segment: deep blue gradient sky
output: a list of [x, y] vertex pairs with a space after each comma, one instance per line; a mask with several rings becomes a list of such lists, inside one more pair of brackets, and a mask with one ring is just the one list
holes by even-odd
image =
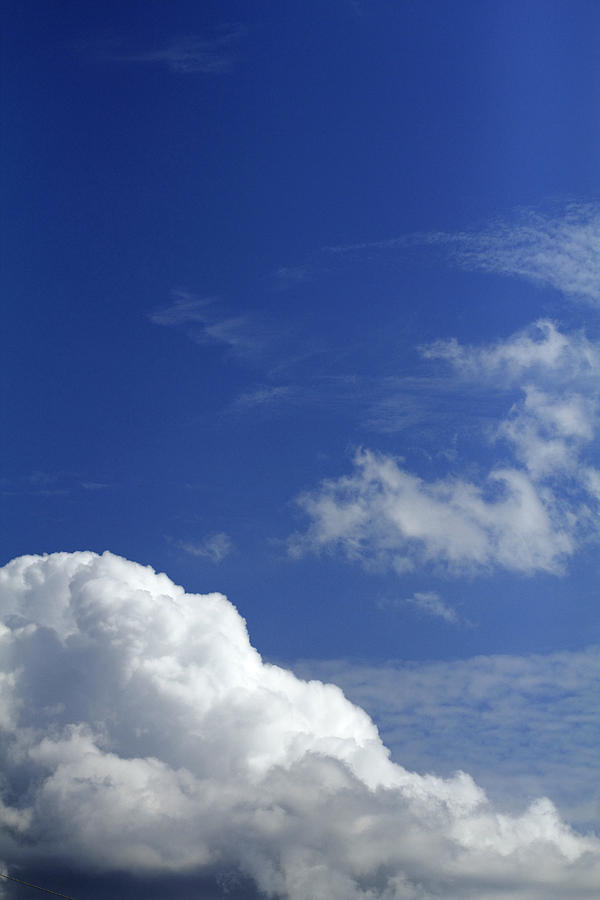
[[[398, 757], [404, 740], [412, 763], [444, 772], [461, 766], [460, 752], [447, 761], [436, 742], [394, 732], [389, 686], [375, 689], [384, 666], [421, 665], [433, 692], [445, 679], [427, 667], [502, 655], [522, 660], [583, 651], [600, 643], [598, 542], [597, 399], [600, 368], [600, 5], [590, 0], [459, 0], [364, 0], [48, 2], [21, 0], [5, 5], [2, 54], [3, 306], [1, 489], [1, 563], [23, 554], [106, 549], [164, 572], [191, 592], [223, 591], [247, 620], [252, 642], [266, 658], [339, 681], [376, 715]], [[587, 776], [580, 775], [563, 809], [574, 822], [599, 822], [598, 808], [582, 808]], [[562, 770], [549, 766], [534, 789], [560, 784]], [[534, 778], [521, 734], [522, 778]], [[559, 336], [561, 352], [537, 358]], [[545, 694], [530, 702], [551, 711]]]
[[[284, 540], [299, 524], [292, 500], [327, 476], [341, 475], [357, 445], [404, 457], [426, 478], [445, 472], [430, 454], [496, 412], [485, 398], [451, 408], [429, 388], [403, 397], [417, 420], [378, 434], [368, 409], [391, 390], [383, 381], [424, 373], [416, 346], [452, 336], [466, 343], [506, 337], [542, 315], [597, 330], [597, 315], [580, 306], [566, 306], [558, 292], [497, 275], [460, 271], [427, 245], [349, 257], [326, 248], [381, 241], [408, 234], [461, 231], [515, 216], [515, 209], [594, 199], [599, 186], [598, 9], [595, 3], [340, 3], [11, 4], [4, 54], [4, 419], [3, 463], [5, 524], [3, 556], [75, 548], [110, 549], [167, 571], [190, 587], [225, 589], [248, 618], [257, 644], [269, 655], [431, 656], [577, 646], [598, 626], [592, 603], [582, 601], [574, 618], [571, 583], [554, 577], [481, 579], [444, 587], [479, 626], [462, 634], [374, 606], [377, 599], [439, 586], [436, 575], [366, 576], [334, 559], [289, 561]], [[169, 304], [174, 291], [212, 300], [214, 321], [242, 317], [231, 340], [190, 341], [185, 327], [159, 328], [149, 316]], [[219, 532], [229, 534], [233, 546], [225, 566], [186, 554], [180, 547]], [[217, 70], [159, 56], [170, 45], [176, 54], [195, 39], [214, 42]], [[294, 395], [245, 406], [238, 401], [249, 391], [285, 386]], [[515, 634], [507, 624], [518, 595], [522, 627]], [[543, 631], [533, 626], [551, 605]]]

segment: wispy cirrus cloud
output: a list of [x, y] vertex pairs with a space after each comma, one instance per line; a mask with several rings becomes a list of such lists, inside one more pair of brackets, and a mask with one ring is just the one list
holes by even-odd
[[382, 598], [376, 605], [382, 609], [395, 609], [412, 608], [422, 615], [440, 619], [449, 624], [458, 624], [458, 617], [455, 609], [445, 602], [437, 591], [417, 591], [410, 597], [399, 599]]
[[148, 319], [155, 324], [183, 330], [189, 338], [200, 344], [218, 343], [241, 357], [253, 357], [260, 353], [265, 347], [271, 336], [267, 329], [261, 326], [250, 315], [230, 315], [224, 314], [221, 302], [215, 297], [201, 297], [185, 290], [172, 290], [170, 303], [151, 312]]
[[27, 475], [12, 479], [4, 478], [0, 479], [0, 494], [7, 496], [14, 496], [25, 495], [43, 497], [51, 497], [64, 496], [79, 491], [95, 492], [107, 489], [113, 486], [111, 482], [88, 477], [76, 472], [61, 471], [51, 472], [37, 470]]
[[586, 203], [571, 203], [555, 214], [546, 214], [531, 209], [519, 210], [513, 220], [497, 220], [478, 229], [458, 232], [428, 232], [407, 234], [379, 241], [366, 241], [345, 245], [332, 246], [324, 249], [337, 255], [361, 254], [379, 251], [399, 251], [420, 246], [436, 246], [444, 249], [450, 261], [464, 268], [523, 278], [535, 283], [551, 287], [568, 297], [596, 305], [600, 303], [600, 204]]
[[229, 407], [229, 412], [244, 412], [262, 410], [271, 410], [283, 403], [288, 403], [296, 399], [301, 392], [297, 386], [285, 385], [260, 385], [239, 395]]
[[219, 532], [205, 536], [202, 540], [196, 541], [181, 541], [179, 545], [183, 551], [193, 556], [207, 559], [216, 564], [220, 564], [231, 552], [233, 548], [233, 543], [229, 535], [223, 532]]
[[468, 478], [457, 471], [436, 480], [427, 480], [405, 468], [400, 459], [363, 449], [355, 453], [352, 473], [328, 480], [298, 498], [298, 504], [310, 521], [307, 529], [290, 537], [290, 554], [298, 557], [308, 552], [337, 551], [369, 568], [378, 567], [403, 572], [428, 564], [440, 565], [449, 573], [500, 568], [529, 574], [539, 571], [560, 573], [582, 542], [598, 536], [597, 512], [599, 475], [591, 453], [597, 429], [598, 384], [589, 372], [595, 370], [598, 349], [580, 334], [568, 335], [547, 323], [533, 332], [517, 333], [505, 341], [478, 348], [461, 347], [456, 341], [424, 349], [424, 354], [449, 361], [463, 377], [480, 381], [499, 369], [518, 382], [518, 395], [503, 418], [487, 429], [487, 439], [498, 458], [481, 479]]
[[247, 29], [240, 24], [223, 26], [219, 32], [211, 37], [195, 35], [188, 35], [172, 39], [163, 46], [152, 49], [135, 50], [122, 48], [118, 43], [112, 42], [111, 46], [99, 51], [97, 55], [103, 60], [120, 63], [162, 65], [174, 73], [187, 75], [202, 74], [223, 74], [232, 70], [236, 57], [236, 50], [241, 40], [246, 37]]
[[498, 221], [478, 232], [464, 232], [453, 235], [432, 235], [432, 241], [447, 244], [458, 264], [467, 268], [526, 278], [531, 281], [552, 287], [567, 296], [595, 304], [600, 303], [600, 206], [595, 204], [572, 204], [568, 205], [561, 215], [547, 215], [531, 210], [522, 211], [515, 222]]
[[279, 266], [272, 274], [272, 278], [275, 285], [280, 288], [283, 289], [304, 283], [311, 278], [311, 270], [309, 266], [305, 265], [298, 265], [294, 266]]
[[447, 398], [451, 395], [456, 402], [456, 389], [447, 378], [425, 377], [390, 377], [360, 376], [355, 373], [342, 375], [308, 375], [301, 373], [292, 381], [268, 383], [262, 382], [243, 392], [229, 406], [226, 413], [235, 415], [259, 411], [273, 415], [289, 414], [302, 407], [317, 409], [335, 408], [356, 421], [357, 427], [366, 432], [382, 434], [393, 434], [409, 430], [426, 422], [440, 424], [456, 419], [456, 407], [450, 407]]
[[431, 591], [416, 592], [410, 597], [405, 599], [404, 603], [413, 606], [420, 612], [428, 616], [441, 619], [448, 623], [457, 623], [457, 617], [456, 611], [444, 601], [437, 592]]

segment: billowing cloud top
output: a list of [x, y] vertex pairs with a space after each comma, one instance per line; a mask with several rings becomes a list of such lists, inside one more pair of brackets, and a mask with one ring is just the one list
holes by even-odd
[[163, 575], [113, 555], [83, 552], [16, 559], [0, 570], [1, 730], [2, 781], [0, 858], [16, 875], [36, 866], [69, 866], [71, 871], [132, 873], [147, 880], [163, 876], [205, 879], [228, 870], [252, 881], [266, 895], [293, 900], [392, 900], [396, 898], [510, 898], [595, 897], [600, 883], [600, 841], [578, 835], [561, 822], [550, 800], [536, 800], [517, 818], [495, 811], [470, 776], [460, 772], [451, 780], [412, 773], [391, 762], [371, 719], [332, 685], [302, 681], [285, 669], [265, 664], [250, 644], [243, 619], [221, 594], [190, 595]]

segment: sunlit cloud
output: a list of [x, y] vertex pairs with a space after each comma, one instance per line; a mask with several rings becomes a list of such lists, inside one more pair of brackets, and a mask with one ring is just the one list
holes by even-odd
[[376, 567], [394, 570], [400, 574], [426, 564], [440, 564], [450, 575], [499, 567], [523, 573], [539, 571], [561, 573], [566, 558], [574, 552], [576, 544], [568, 521], [563, 521], [549, 498], [540, 494], [526, 472], [513, 468], [494, 469], [482, 484], [451, 477], [428, 482], [405, 470], [391, 457], [364, 450], [355, 454], [352, 474], [323, 482], [317, 489], [298, 498], [298, 504], [311, 521], [307, 531], [292, 536], [289, 543], [290, 553], [296, 557], [308, 552], [337, 551], [371, 569]]
[[546, 899], [548, 886], [566, 896], [593, 897], [600, 875], [600, 842], [565, 825], [549, 798], [539, 798], [510, 813], [494, 807], [480, 787], [464, 771], [447, 778], [418, 774], [392, 762], [369, 715], [346, 699], [338, 687], [318, 681], [302, 681], [287, 670], [264, 663], [249, 642], [243, 619], [221, 594], [189, 595], [165, 576], [111, 554], [81, 553], [19, 558], [0, 570], [2, 704], [0, 710], [3, 798], [1, 808], [0, 857], [22, 874], [32, 865], [56, 871], [107, 873], [125, 871], [142, 879], [213, 874], [225, 870], [251, 880], [261, 892], [290, 900], [428, 900], [441, 895], [452, 900], [471, 895], [491, 898], [500, 888], [516, 900]]
[[487, 439], [498, 458], [478, 481], [455, 472], [434, 480], [425, 480], [390, 455], [362, 449], [355, 454], [351, 474], [328, 480], [298, 498], [298, 504], [310, 522], [307, 529], [290, 537], [289, 548], [294, 557], [310, 552], [337, 551], [369, 568], [393, 569], [400, 574], [426, 564], [439, 565], [452, 574], [499, 568], [529, 574], [539, 571], [559, 573], [584, 540], [597, 537], [597, 475], [590, 452], [596, 432], [597, 379], [589, 376], [596, 373], [597, 348], [578, 335], [563, 334], [549, 323], [542, 323], [534, 337], [525, 331], [489, 347], [465, 348], [454, 341], [435, 344], [423, 350], [426, 357], [448, 360], [464, 379], [498, 381], [499, 370], [507, 384], [521, 383], [518, 398], [493, 428], [488, 425]]
[[597, 748], [600, 725], [600, 709], [596, 700], [600, 686], [600, 647], [594, 646], [585, 649], [542, 654], [477, 656], [460, 660], [373, 663], [342, 660], [308, 660], [297, 663], [293, 669], [304, 678], [320, 678], [340, 685], [351, 700], [365, 708], [377, 721], [387, 746], [391, 747], [394, 758], [414, 767], [450, 775], [459, 765], [467, 768], [499, 802], [513, 806], [519, 798], [548, 792], [568, 820], [597, 830], [600, 826], [600, 759]]
[[390, 609], [401, 610], [412, 609], [419, 614], [428, 618], [440, 619], [449, 624], [457, 624], [459, 620], [455, 609], [443, 600], [438, 591], [417, 591], [411, 596], [403, 599], [384, 597], [377, 601], [377, 607], [381, 609]]
[[436, 341], [421, 348], [421, 353], [425, 359], [442, 359], [449, 363], [456, 373], [467, 379], [482, 379], [502, 385], [520, 383], [526, 378], [532, 379], [542, 377], [547, 381], [568, 382], [597, 380], [600, 373], [600, 347], [580, 332], [570, 333], [562, 332], [556, 323], [547, 319], [540, 319], [528, 327], [504, 339], [481, 345], [464, 345], [453, 339]]

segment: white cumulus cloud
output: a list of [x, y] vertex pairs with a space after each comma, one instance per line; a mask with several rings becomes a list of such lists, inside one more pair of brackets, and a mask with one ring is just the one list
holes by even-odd
[[575, 549], [572, 524], [553, 503], [551, 495], [541, 495], [527, 473], [515, 468], [495, 468], [482, 485], [452, 477], [428, 482], [406, 471], [391, 457], [364, 450], [355, 454], [353, 474], [323, 482], [315, 491], [301, 496], [298, 502], [311, 521], [308, 530], [290, 538], [290, 553], [296, 555], [325, 548], [341, 550], [348, 558], [360, 561], [368, 567], [381, 566], [403, 572], [425, 563], [439, 563], [450, 572], [498, 567], [525, 573], [539, 571], [560, 572], [565, 560]]
[[243, 619], [221, 594], [189, 595], [163, 575], [110, 554], [80, 553], [18, 558], [0, 570], [0, 612], [2, 804], [0, 808], [0, 855], [18, 875], [40, 866], [46, 872], [126, 873], [150, 882], [161, 877], [187, 879], [187, 896], [201, 897], [200, 886], [212, 872], [224, 896], [239, 874], [270, 896], [292, 900], [402, 900], [418, 898], [547, 900], [552, 897], [593, 898], [600, 883], [600, 841], [576, 833], [561, 821], [550, 799], [538, 799], [515, 816], [494, 808], [474, 781], [461, 771], [449, 779], [417, 774], [392, 763], [371, 719], [331, 684], [301, 681], [289, 671], [264, 663], [250, 644]]
[[337, 550], [369, 567], [382, 567], [402, 572], [426, 563], [437, 563], [450, 572], [499, 568], [525, 573], [540, 571], [559, 573], [583, 541], [598, 536], [598, 473], [591, 454], [597, 430], [599, 348], [580, 334], [564, 334], [552, 323], [544, 321], [499, 343], [477, 347], [462, 346], [456, 341], [439, 342], [424, 349], [425, 356], [448, 361], [461, 379], [519, 392], [507, 412], [486, 434], [495, 456], [484, 476], [468, 478], [458, 472], [430, 481], [407, 470], [397, 458], [365, 449], [355, 453], [352, 473], [326, 481], [297, 499], [310, 522], [306, 530], [290, 538], [290, 553], [297, 556], [310, 551]]
[[422, 355], [428, 359], [446, 359], [462, 377], [491, 380], [501, 383], [520, 383], [524, 377], [531, 378], [542, 377], [554, 382], [574, 381], [587, 382], [598, 378], [600, 371], [600, 348], [581, 332], [563, 333], [556, 323], [548, 319], [540, 319], [528, 327], [506, 338], [484, 345], [462, 345], [455, 339], [437, 341], [422, 348]]

